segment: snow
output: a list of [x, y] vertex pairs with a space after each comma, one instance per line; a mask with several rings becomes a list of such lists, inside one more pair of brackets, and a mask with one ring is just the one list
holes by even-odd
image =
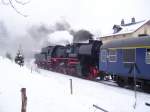
[[150, 21], [150, 20], [143, 20], [145, 21], [141, 21], [134, 24], [122, 26], [119, 26], [123, 29], [117, 33], [112, 33], [112, 32], [105, 35], [103, 37], [107, 36], [111, 36], [123, 34], [132, 33], [139, 29], [139, 28]]
[[[135, 102], [134, 93], [133, 91], [120, 88], [112, 87], [106, 85], [91, 81], [81, 79], [70, 76], [65, 75], [44, 70], [40, 70], [33, 67], [31, 72], [30, 67], [21, 67], [17, 65], [13, 62], [4, 58], [0, 57], [0, 112], [21, 112], [21, 91], [20, 93], [21, 88], [25, 87], [27, 91], [27, 112], [103, 112], [93, 106], [93, 104], [98, 106], [110, 112], [150, 112], [150, 107], [146, 106], [145, 103], [146, 102], [150, 103], [150, 94], [143, 93], [137, 92], [137, 105], [135, 111], [133, 107]], [[73, 82], [73, 95], [70, 94], [70, 78]]]

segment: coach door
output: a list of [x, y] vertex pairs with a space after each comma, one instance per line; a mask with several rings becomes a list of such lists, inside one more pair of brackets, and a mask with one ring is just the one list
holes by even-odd
[[136, 62], [136, 49], [123, 49], [123, 63], [125, 70], [126, 73], [129, 74], [133, 73], [133, 67]]
[[102, 68], [103, 71], [107, 71], [108, 67], [108, 50], [106, 49], [105, 49], [101, 50], [100, 64], [100, 71]]

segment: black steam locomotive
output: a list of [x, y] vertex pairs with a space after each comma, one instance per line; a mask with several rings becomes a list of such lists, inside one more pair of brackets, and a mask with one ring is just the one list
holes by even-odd
[[74, 43], [70, 45], [63, 46], [59, 45], [53, 46], [49, 46], [42, 49], [40, 53], [35, 55], [36, 62], [35, 60], [35, 62], [39, 68], [45, 69], [57, 72], [74, 76], [81, 77], [87, 79], [92, 79], [96, 78], [99, 74], [99, 55], [100, 47], [102, 44], [102, 42], [97, 40], [89, 40], [89, 43]]

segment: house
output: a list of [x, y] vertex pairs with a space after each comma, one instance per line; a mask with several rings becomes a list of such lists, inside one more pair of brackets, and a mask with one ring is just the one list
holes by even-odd
[[131, 22], [129, 23], [125, 23], [124, 19], [121, 20], [121, 24], [119, 25], [114, 25], [113, 28], [113, 32], [107, 35], [105, 35], [100, 38], [103, 42], [103, 43], [106, 42], [116, 39], [123, 38], [136, 38], [138, 37], [150, 35], [150, 20], [137, 21], [136, 23], [135, 18], [131, 18]]

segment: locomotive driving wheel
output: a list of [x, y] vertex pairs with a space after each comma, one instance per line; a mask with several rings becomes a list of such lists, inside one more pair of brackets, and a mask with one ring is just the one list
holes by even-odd
[[70, 75], [75, 76], [76, 74], [76, 68], [73, 66], [68, 66], [66, 71], [68, 75]]
[[118, 77], [116, 81], [117, 83], [120, 87], [124, 87], [126, 85], [125, 81], [122, 77]]
[[58, 66], [60, 67], [56, 67], [56, 72], [63, 73], [61, 74], [66, 74], [66, 71], [64, 67]]

